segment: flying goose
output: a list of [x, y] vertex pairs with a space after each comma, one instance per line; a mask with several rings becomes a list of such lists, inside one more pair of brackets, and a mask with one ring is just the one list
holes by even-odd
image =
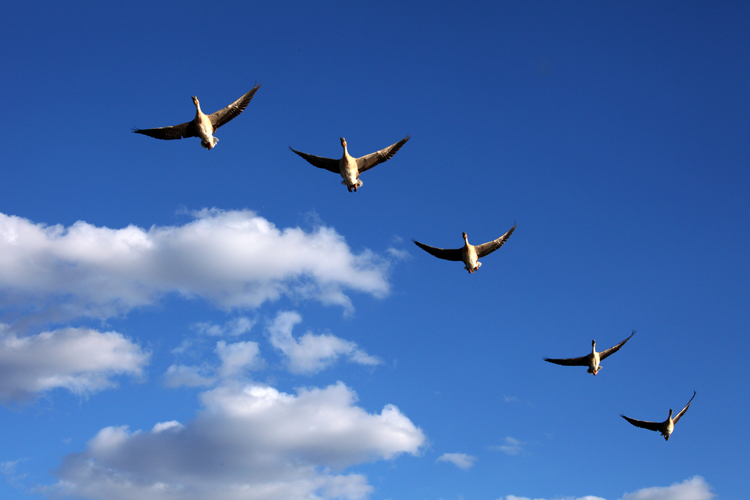
[[189, 137], [200, 137], [202, 147], [211, 150], [220, 140], [212, 135], [218, 128], [227, 123], [244, 111], [258, 89], [262, 85], [258, 84], [248, 92], [228, 106], [209, 115], [204, 114], [200, 108], [199, 99], [195, 96], [191, 96], [196, 109], [196, 116], [192, 121], [178, 125], [172, 126], [148, 129], [133, 128], [133, 132], [164, 140], [171, 140]]
[[659, 432], [662, 434], [666, 441], [668, 441], [673, 431], [675, 426], [685, 412], [686, 412], [695, 396], [696, 392], [694, 390], [694, 395], [684, 408], [678, 413], [674, 419], [672, 418], [673, 410], [670, 408], [668, 418], [663, 422], [657, 422], [643, 421], [630, 418], [624, 415], [620, 415], [630, 423], [635, 426]]
[[343, 150], [343, 155], [341, 159], [336, 159], [321, 157], [298, 151], [290, 147], [292, 151], [303, 158], [311, 164], [315, 166], [341, 175], [343, 179], [342, 184], [347, 186], [349, 192], [356, 191], [364, 184], [359, 178], [361, 173], [371, 168], [392, 158], [401, 147], [411, 138], [408, 134], [404, 139], [390, 146], [375, 152], [359, 158], [355, 158], [349, 155], [345, 138], [341, 137], [340, 139]]
[[587, 372], [596, 375], [601, 368], [600, 361], [603, 360], [618, 350], [637, 332], [633, 330], [630, 336], [618, 344], [610, 348], [600, 352], [596, 352], [596, 341], [592, 339], [592, 352], [585, 356], [576, 358], [557, 359], [553, 359], [545, 357], [544, 360], [556, 364], [570, 366], [588, 366]]
[[454, 249], [445, 249], [434, 247], [412, 240], [418, 246], [432, 255], [442, 259], [454, 261], [463, 261], [465, 264], [465, 268], [470, 274], [478, 270], [481, 265], [478, 259], [490, 254], [501, 247], [507, 240], [515, 230], [516, 224], [499, 238], [480, 245], [471, 245], [468, 241], [467, 233], [463, 232], [462, 235], [466, 244], [462, 248]]

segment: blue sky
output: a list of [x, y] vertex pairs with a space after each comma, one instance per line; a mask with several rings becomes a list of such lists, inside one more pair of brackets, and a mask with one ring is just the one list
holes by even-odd
[[[202, 499], [487, 500], [541, 499], [690, 500], [745, 498], [750, 436], [741, 419], [750, 412], [744, 354], [750, 347], [749, 231], [750, 6], [741, 2], [575, 2], [384, 2], [111, 4], [95, 2], [70, 5], [31, 2], [6, 5], [0, 32], [3, 65], [2, 104], [6, 118], [0, 205], [0, 499], [48, 498], [178, 500]], [[263, 84], [244, 113], [217, 131], [217, 148], [205, 152], [197, 139], [158, 141], [129, 131], [182, 123], [194, 117], [193, 94], [207, 113], [226, 106], [258, 83]], [[345, 136], [352, 156], [363, 156], [409, 135], [413, 137], [392, 159], [363, 174], [363, 188], [350, 195], [335, 174], [314, 168], [287, 148], [337, 158]], [[475, 245], [499, 237], [517, 221], [518, 227], [507, 243], [470, 276], [459, 263], [438, 260], [411, 244], [412, 238], [437, 247], [458, 248], [464, 230]], [[634, 328], [638, 333], [593, 377], [581, 369], [543, 363], [542, 358], [586, 355], [594, 338], [602, 349], [624, 340]], [[695, 389], [698, 394], [670, 440], [630, 425], [618, 415], [659, 422], [685, 405]]]

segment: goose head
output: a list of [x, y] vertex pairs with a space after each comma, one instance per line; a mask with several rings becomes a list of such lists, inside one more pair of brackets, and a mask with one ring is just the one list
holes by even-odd
[[468, 239], [467, 234], [466, 232], [462, 232], [462, 236], [466, 244], [468, 245]]
[[199, 101], [197, 97], [198, 96], [192, 96], [191, 98], [193, 101], [194, 105], [195, 105], [197, 110], [200, 111], [200, 106]]
[[343, 137], [340, 138], [340, 139], [342, 147], [345, 149], [347, 148], [347, 143], [345, 138]]

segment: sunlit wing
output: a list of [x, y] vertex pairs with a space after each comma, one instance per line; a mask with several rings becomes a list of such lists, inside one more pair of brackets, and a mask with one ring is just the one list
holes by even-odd
[[340, 160], [322, 157], [317, 156], [295, 150], [290, 147], [290, 150], [297, 154], [314, 166], [323, 169], [336, 173], [340, 174]]
[[682, 416], [687, 410], [690, 405], [696, 394], [696, 391], [694, 391], [694, 395], [684, 408], [678, 413], [676, 417], [673, 418], [673, 422], [676, 424]]
[[583, 357], [571, 358], [558, 359], [554, 359], [545, 357], [544, 361], [560, 365], [569, 366], [588, 366], [588, 362], [587, 355]]
[[610, 348], [600, 352], [600, 360], [604, 360], [604, 359], [618, 350], [637, 332], [633, 330], [630, 336], [618, 344]]
[[430, 246], [419, 242], [415, 240], [412, 240], [415, 244], [427, 252], [439, 258], [452, 261], [462, 261], [461, 249], [444, 249]]
[[654, 431], [661, 432], [664, 426], [663, 422], [657, 422], [643, 421], [630, 418], [624, 415], [621, 415], [623, 418], [633, 425], [638, 427], [643, 428]]
[[208, 116], [215, 130], [230, 121], [243, 112], [251, 100], [261, 84], [257, 84], [254, 88], [226, 107], [209, 115]]
[[401, 147], [410, 139], [410, 134], [400, 141], [392, 145], [378, 151], [356, 159], [358, 170], [361, 173], [371, 168], [392, 158]]
[[516, 223], [512, 228], [500, 237], [494, 240], [480, 245], [476, 245], [475, 248], [477, 254], [477, 258], [481, 258], [493, 252], [498, 249], [504, 244], [514, 231], [516, 227]]

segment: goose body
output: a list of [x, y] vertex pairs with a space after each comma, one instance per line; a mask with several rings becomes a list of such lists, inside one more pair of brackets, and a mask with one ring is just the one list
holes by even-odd
[[432, 255], [445, 260], [458, 261], [464, 262], [465, 268], [470, 274], [477, 271], [482, 264], [477, 260], [488, 255], [501, 247], [513, 233], [516, 227], [515, 223], [514, 226], [504, 234], [498, 238], [489, 242], [478, 245], [471, 245], [468, 241], [467, 233], [463, 232], [462, 235], [465, 243], [462, 248], [454, 249], [445, 249], [434, 247], [412, 240], [418, 246]]
[[346, 139], [342, 137], [340, 139], [343, 150], [343, 155], [341, 159], [336, 159], [321, 157], [298, 151], [290, 147], [292, 151], [316, 167], [340, 174], [343, 179], [341, 183], [347, 186], [349, 192], [357, 191], [363, 184], [359, 177], [361, 173], [371, 168], [392, 158], [395, 154], [411, 137], [407, 135], [404, 139], [383, 149], [359, 158], [352, 157], [348, 152]]
[[687, 410], [695, 396], [696, 392], [694, 390], [694, 393], [687, 405], [672, 419], [673, 412], [670, 408], [668, 418], [663, 422], [657, 422], [643, 421], [630, 418], [624, 415], [620, 415], [634, 426], [658, 432], [662, 434], [667, 442], [674, 430], [674, 427]]
[[260, 86], [258, 83], [254, 88], [226, 107], [209, 115], [202, 112], [197, 96], [191, 96], [196, 109], [196, 115], [193, 120], [179, 125], [148, 129], [141, 129], [135, 128], [133, 132], [164, 140], [172, 140], [198, 136], [201, 140], [201, 146], [209, 150], [213, 148], [218, 143], [219, 139], [213, 136], [216, 130], [243, 112]]
[[575, 358], [553, 359], [544, 357], [544, 360], [555, 364], [567, 366], [587, 366], [588, 368], [587, 372], [596, 375], [601, 368], [600, 362], [618, 350], [635, 334], [635, 330], [633, 330], [630, 336], [616, 345], [610, 348], [600, 352], [596, 352], [596, 341], [592, 339], [592, 351], [588, 355]]

